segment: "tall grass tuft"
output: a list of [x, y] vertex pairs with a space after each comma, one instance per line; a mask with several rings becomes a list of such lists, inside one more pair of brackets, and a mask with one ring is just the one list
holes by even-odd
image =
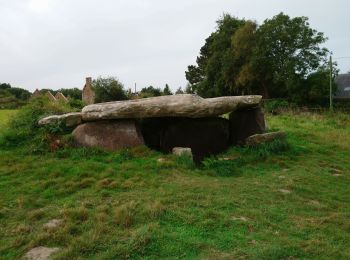
[[249, 154], [259, 158], [265, 158], [271, 155], [276, 154], [282, 153], [288, 151], [290, 148], [290, 146], [286, 139], [277, 139], [273, 141], [261, 144], [257, 146], [253, 146], [247, 147], [244, 150], [244, 154]]

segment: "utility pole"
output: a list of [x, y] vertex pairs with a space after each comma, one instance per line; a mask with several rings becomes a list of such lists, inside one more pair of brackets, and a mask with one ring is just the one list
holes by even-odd
[[135, 82], [135, 95], [137, 92], [137, 86]]
[[333, 112], [333, 100], [332, 85], [332, 80], [333, 74], [332, 76], [333, 70], [332, 56], [330, 56], [329, 67], [330, 65], [330, 91], [329, 95], [330, 101], [330, 111]]

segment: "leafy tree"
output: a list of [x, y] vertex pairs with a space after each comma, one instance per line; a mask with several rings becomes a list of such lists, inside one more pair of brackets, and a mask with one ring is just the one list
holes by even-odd
[[170, 88], [168, 84], [166, 84], [163, 90], [163, 95], [171, 95], [174, 93], [172, 93]]
[[184, 94], [184, 90], [183, 92], [182, 87], [180, 87], [176, 90], [175, 94]]
[[0, 83], [0, 90], [6, 89], [10, 89], [11, 87], [11, 85], [7, 83]]
[[[329, 88], [330, 72], [328, 68], [320, 68], [318, 71], [311, 73], [303, 83], [303, 86], [301, 95], [303, 95], [303, 100], [314, 103], [319, 103], [319, 101], [326, 100], [328, 101], [329, 95]], [[333, 95], [335, 95], [337, 91], [337, 86], [335, 82], [336, 75], [337, 75], [339, 71], [335, 70], [333, 74], [333, 86], [332, 91], [333, 89]]]
[[302, 98], [305, 86], [305, 81], [310, 74], [320, 69], [326, 61], [327, 49], [319, 47], [326, 39], [323, 34], [311, 28], [306, 17], [291, 18], [287, 15], [281, 13], [265, 21], [260, 27], [253, 21], [241, 20], [226, 14], [217, 22], [217, 30], [209, 36], [200, 51], [200, 55], [197, 59], [197, 65], [191, 65], [186, 72], [186, 77], [193, 91], [204, 97], [244, 94], [262, 94], [265, 98], [274, 97], [286, 97], [298, 99]]
[[302, 82], [310, 73], [315, 71], [325, 63], [328, 50], [319, 46], [327, 40], [324, 34], [315, 30], [310, 27], [307, 17], [299, 17], [291, 18], [287, 15], [280, 13], [271, 19], [267, 19], [258, 29], [258, 41], [255, 60], [255, 71], [259, 78], [264, 89], [264, 97], [291, 97], [299, 92]]
[[44, 88], [46, 89], [41, 89], [38, 91], [42, 94], [47, 94], [45, 93], [50, 92], [54, 97], [58, 91], [56, 90], [50, 89]]
[[197, 59], [197, 65], [191, 65], [186, 72], [186, 77], [192, 86], [194, 91], [195, 91], [200, 95], [205, 97], [222, 96], [232, 94], [230, 83], [231, 81], [230, 69], [231, 70], [233, 61], [232, 56], [231, 39], [234, 34], [244, 23], [244, 21], [226, 14], [222, 18], [217, 21], [217, 30], [206, 39], [205, 44], [200, 50], [200, 55]]
[[160, 88], [156, 88], [152, 86], [150, 86], [148, 87], [142, 88], [141, 92], [140, 93], [141, 97], [143, 98], [152, 97], [161, 96], [162, 94], [162, 92]]
[[27, 90], [21, 88], [13, 87], [6, 90], [18, 99], [24, 101], [26, 101], [30, 98], [31, 94], [28, 90]]
[[69, 88], [67, 89], [63, 88], [59, 90], [64, 96], [69, 97], [73, 99], [80, 100], [82, 99], [82, 90], [81, 90], [77, 88]]
[[96, 103], [113, 101], [121, 100], [125, 100], [127, 99], [127, 95], [125, 90], [123, 84], [119, 82], [117, 78], [111, 77], [100, 77], [98, 78], [93, 80], [92, 85], [95, 92], [95, 101]]
[[195, 92], [192, 85], [191, 84], [187, 84], [187, 85], [185, 89], [185, 93], [188, 94], [194, 94]]

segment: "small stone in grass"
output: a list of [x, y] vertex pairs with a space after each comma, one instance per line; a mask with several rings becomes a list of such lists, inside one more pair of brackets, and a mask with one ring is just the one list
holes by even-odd
[[343, 175], [341, 174], [332, 174], [332, 176], [337, 177], [339, 177]]
[[290, 190], [284, 189], [280, 189], [279, 191], [284, 194], [289, 194], [292, 192]]
[[41, 246], [32, 249], [24, 255], [23, 259], [30, 260], [46, 260], [50, 259], [50, 256], [60, 250], [58, 249], [60, 248], [50, 248]]
[[244, 222], [247, 222], [249, 220], [245, 217], [241, 216], [242, 217], [232, 217], [232, 220], [240, 220]]
[[62, 222], [62, 220], [57, 219], [53, 219], [51, 220], [42, 226], [45, 228], [48, 229], [53, 229], [58, 227]]
[[166, 161], [166, 159], [164, 158], [161, 158], [157, 159], [158, 164], [159, 163], [162, 163]]

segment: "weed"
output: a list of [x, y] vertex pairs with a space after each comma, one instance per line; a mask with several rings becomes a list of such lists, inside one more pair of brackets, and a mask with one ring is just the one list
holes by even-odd
[[89, 219], [89, 214], [88, 210], [84, 207], [81, 206], [77, 208], [64, 209], [62, 212], [63, 216], [66, 220], [69, 220], [75, 222], [83, 222]]
[[165, 212], [166, 208], [161, 202], [157, 201], [156, 201], [147, 206], [149, 207], [147, 209], [149, 215], [151, 219], [159, 219]]
[[218, 176], [222, 176], [226, 177], [231, 176], [236, 176], [240, 174], [240, 166], [242, 166], [244, 162], [244, 160], [240, 158], [238, 158], [234, 160], [218, 160], [218, 159], [214, 157], [209, 157], [211, 158], [206, 158], [202, 163], [204, 169], [214, 171], [214, 175]]
[[271, 142], [263, 143], [257, 146], [253, 146], [245, 148], [243, 151], [246, 154], [251, 154], [259, 158], [265, 158], [274, 154], [279, 154], [287, 151], [291, 148], [289, 144], [286, 140], [282, 139], [277, 139]]
[[135, 209], [136, 205], [135, 202], [131, 201], [131, 202], [120, 206], [114, 209], [114, 219], [117, 225], [123, 226], [123, 227], [127, 228], [131, 226], [134, 222], [135, 218]]

